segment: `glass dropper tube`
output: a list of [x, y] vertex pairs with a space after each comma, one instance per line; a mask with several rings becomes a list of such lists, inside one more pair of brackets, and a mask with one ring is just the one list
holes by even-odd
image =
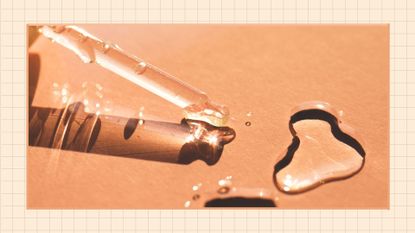
[[153, 65], [147, 63], [138, 57], [128, 54], [116, 45], [107, 43], [77, 26], [42, 26], [39, 30], [44, 36], [76, 53], [83, 62], [88, 63], [96, 63], [135, 84], [172, 103], [184, 110], [184, 118], [188, 119], [204, 121], [215, 126], [224, 126], [229, 116], [229, 110], [224, 106], [211, 102], [207, 95], [203, 92], [183, 82], [177, 78], [165, 72]]

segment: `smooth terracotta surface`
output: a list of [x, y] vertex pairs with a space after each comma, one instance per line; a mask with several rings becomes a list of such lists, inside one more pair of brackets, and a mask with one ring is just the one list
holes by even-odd
[[[210, 192], [215, 190], [219, 179], [231, 175], [236, 186], [268, 189], [277, 193], [279, 208], [389, 208], [389, 25], [332, 25], [328, 26], [308, 25], [222, 25], [109, 25], [105, 26], [83, 25], [86, 30], [107, 41], [115, 42], [125, 50], [159, 67], [207, 93], [212, 100], [225, 104], [230, 108], [232, 118], [228, 125], [236, 130], [236, 139], [225, 147], [221, 160], [215, 166], [208, 166], [199, 160], [189, 165], [181, 165], [67, 151], [62, 151], [28, 146], [27, 161], [27, 208], [183, 208], [185, 202], [193, 196], [192, 185], [202, 182], [201, 189]], [[272, 182], [273, 167], [286, 147], [290, 145], [292, 136], [288, 127], [291, 109], [303, 102], [311, 100], [323, 100], [345, 113], [342, 119], [355, 129], [363, 140], [366, 157], [364, 168], [357, 175], [345, 180], [325, 184], [305, 193], [290, 195], [279, 192]], [[181, 110], [170, 104], [94, 64], [84, 64], [70, 51], [41, 37], [29, 49], [28, 53], [40, 55], [40, 72], [33, 106], [44, 107], [61, 107], [53, 96], [52, 82], [68, 83], [72, 92], [78, 92], [83, 82], [98, 83], [104, 87], [105, 99], [110, 100], [112, 114], [126, 117], [135, 116], [141, 107], [145, 106], [145, 116], [150, 119], [179, 122], [181, 118]]]

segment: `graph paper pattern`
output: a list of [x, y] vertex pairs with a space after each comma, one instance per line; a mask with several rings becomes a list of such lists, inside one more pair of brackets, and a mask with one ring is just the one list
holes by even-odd
[[[276, 231], [297, 232], [415, 232], [415, 1], [407, 0], [392, 1], [388, 0], [251, 0], [160, 0], [155, 1], [111, 0], [100, 1], [96, 0], [83, 1], [79, 0], [1, 0], [0, 48], [1, 62], [0, 84], [1, 88], [0, 101], [0, 168], [0, 232], [220, 232], [272, 232]], [[136, 210], [26, 210], [26, 159], [25, 130], [27, 126], [26, 113], [26, 23], [288, 23], [390, 23], [390, 123], [391, 127], [390, 164], [390, 210]]]

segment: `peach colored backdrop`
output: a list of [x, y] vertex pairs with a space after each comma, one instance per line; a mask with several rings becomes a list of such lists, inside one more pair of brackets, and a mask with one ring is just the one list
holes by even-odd
[[[82, 25], [86, 29], [104, 40], [115, 42], [129, 52], [136, 55], [208, 93], [212, 99], [229, 106], [233, 118], [228, 124], [237, 131], [237, 137], [232, 143], [226, 146], [221, 159], [216, 165], [210, 167], [198, 160], [189, 166], [64, 151], [60, 152], [51, 149], [28, 147], [27, 168], [27, 208], [183, 208], [183, 203], [192, 196], [192, 185], [201, 182], [205, 191], [213, 191], [218, 179], [233, 175], [235, 185], [242, 187], [263, 187], [278, 193], [280, 208], [389, 208], [389, 27], [385, 25], [332, 25], [328, 26], [276, 25], [112, 25]], [[355, 128], [361, 135], [367, 155], [365, 166], [361, 172], [350, 179], [330, 183], [308, 192], [295, 195], [288, 195], [277, 191], [272, 182], [273, 166], [281, 153], [291, 142], [288, 124], [291, 109], [301, 102], [309, 100], [323, 100], [344, 111], [344, 121]], [[30, 54], [34, 53], [40, 56], [39, 82], [33, 106], [56, 107], [51, 97], [51, 82], [68, 83], [75, 88], [85, 81], [98, 82], [104, 87], [106, 98], [112, 101], [114, 115], [133, 116], [141, 106], [146, 106], [146, 115], [154, 119], [177, 122], [181, 119], [180, 110], [94, 64], [84, 64], [73, 54], [62, 47], [40, 37], [29, 49]], [[250, 121], [252, 126], [246, 127], [245, 121]], [[252, 112], [252, 116], [247, 117], [246, 112]]]

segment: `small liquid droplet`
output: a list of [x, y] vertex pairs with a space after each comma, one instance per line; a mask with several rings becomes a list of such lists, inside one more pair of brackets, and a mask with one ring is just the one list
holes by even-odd
[[142, 61], [137, 64], [135, 72], [138, 74], [139, 74], [143, 73], [146, 69], [147, 65], [145, 62]]
[[102, 47], [103, 49], [103, 51], [104, 53], [108, 52], [109, 48], [110, 50], [110, 45], [106, 43], [104, 43]]
[[230, 186], [232, 183], [232, 181], [228, 179], [222, 179], [218, 181], [218, 185], [221, 186], [225, 187], [226, 186]]
[[185, 209], [186, 208], [189, 208], [191, 204], [191, 201], [186, 201], [184, 204]]
[[203, 184], [199, 183], [197, 184], [192, 186], [192, 190], [194, 191], [198, 191], [202, 185]]
[[220, 187], [217, 192], [220, 194], [225, 194], [229, 192], [230, 190], [230, 188], [225, 186], [226, 187]]
[[139, 112], [138, 114], [139, 118], [143, 118], [144, 114], [144, 107], [142, 107], [144, 106], [140, 107]]
[[248, 122], [245, 122], [246, 127], [247, 126], [251, 126], [251, 122], [250, 121], [246, 121]]
[[222, 187], [230, 187], [232, 184], [232, 178], [234, 177], [230, 176], [226, 176], [224, 179], [220, 179], [218, 182], [218, 185]]
[[198, 194], [194, 194], [196, 195], [193, 195], [192, 199], [195, 201], [199, 199], [200, 197], [200, 195]]
[[252, 112], [247, 112], [246, 116], [249, 117], [253, 116], [252, 115]]

